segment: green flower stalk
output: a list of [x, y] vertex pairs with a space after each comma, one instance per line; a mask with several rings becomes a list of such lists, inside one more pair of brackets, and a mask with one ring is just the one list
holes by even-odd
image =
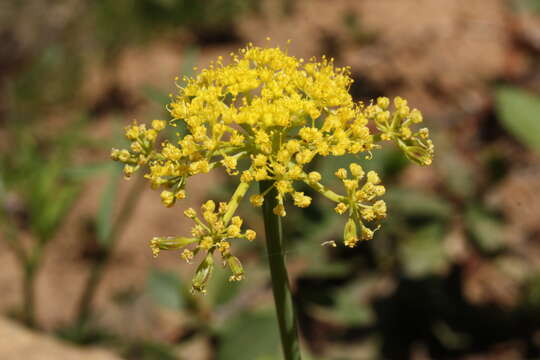
[[[238, 187], [228, 202], [216, 203], [210, 199], [202, 205], [199, 213], [191, 208], [183, 213], [195, 222], [190, 237], [156, 237], [150, 243], [155, 256], [162, 250], [178, 250], [186, 261], [190, 262], [198, 256], [202, 258], [192, 282], [192, 291], [204, 293], [214, 267], [214, 257], [219, 256], [231, 273], [230, 281], [239, 281], [245, 276], [240, 260], [231, 254], [231, 244], [236, 241], [252, 241], [257, 237], [252, 229], [242, 230], [243, 221], [236, 213], [240, 203], [253, 183], [260, 183], [260, 193], [249, 198], [254, 207], [264, 206], [264, 216], [274, 292], [286, 359], [299, 359], [296, 326], [284, 260], [275, 260], [271, 249], [281, 249], [281, 218], [286, 216], [288, 202], [302, 209], [311, 205], [311, 197], [296, 189], [296, 183], [303, 183], [335, 204], [335, 212], [347, 216], [343, 242], [348, 247], [357, 247], [360, 241], [372, 239], [381, 219], [386, 217], [386, 204], [380, 198], [386, 191], [375, 171], [366, 172], [359, 164], [352, 162], [348, 169], [339, 169], [335, 174], [345, 188], [341, 194], [325, 186], [320, 172], [305, 170], [316, 157], [355, 155], [370, 159], [383, 141], [392, 141], [413, 161], [421, 165], [430, 165], [433, 155], [433, 146], [427, 129], [414, 130], [410, 128], [423, 121], [420, 111], [409, 108], [406, 100], [398, 97], [392, 103], [384, 96], [369, 104], [355, 103], [348, 91], [353, 82], [348, 68], [336, 67], [330, 58], [299, 60], [280, 48], [262, 48], [250, 45], [236, 53], [232, 53], [230, 63], [225, 65], [221, 56], [194, 78], [184, 78], [184, 84], [168, 107], [172, 119], [168, 121], [154, 120], [150, 126], [134, 124], [127, 128], [126, 135], [131, 142], [130, 149], [113, 149], [112, 158], [125, 164], [124, 173], [127, 178], [141, 168], [147, 169], [145, 175], [154, 189], [162, 188], [161, 199], [165, 206], [170, 207], [187, 196], [184, 186], [190, 177], [210, 172], [215, 168], [222, 168], [229, 175], [239, 179]], [[158, 142], [159, 133], [167, 126], [175, 127], [182, 122], [187, 130], [172, 141]]]

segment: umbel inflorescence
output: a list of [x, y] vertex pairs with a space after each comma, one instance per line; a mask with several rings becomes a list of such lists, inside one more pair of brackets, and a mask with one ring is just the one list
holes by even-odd
[[[112, 158], [125, 164], [124, 173], [127, 178], [143, 167], [153, 188], [162, 188], [161, 199], [167, 208], [186, 197], [185, 187], [188, 177], [209, 172], [216, 168], [223, 168], [228, 175], [238, 178], [239, 184], [229, 201], [215, 204], [211, 199], [204, 203], [199, 212], [190, 208], [183, 213], [195, 223], [190, 237], [156, 237], [150, 243], [155, 256], [162, 250], [181, 250], [181, 256], [188, 262], [201, 253], [202, 259], [192, 283], [194, 290], [203, 292], [213, 269], [215, 252], [219, 254], [232, 273], [230, 280], [242, 280], [244, 270], [239, 260], [230, 253], [231, 240], [255, 240], [256, 234], [252, 229], [242, 230], [242, 219], [235, 215], [238, 205], [254, 182], [271, 181], [277, 192], [277, 205], [272, 211], [284, 218], [289, 201], [301, 208], [308, 207], [313, 199], [294, 187], [303, 183], [335, 203], [335, 211], [348, 217], [344, 233], [344, 245], [355, 248], [359, 241], [372, 239], [378, 221], [386, 216], [386, 203], [379, 199], [386, 191], [375, 171], [366, 172], [359, 164], [351, 163], [348, 169], [340, 169], [334, 174], [343, 183], [344, 191], [337, 193], [323, 185], [321, 173], [306, 170], [308, 164], [318, 157], [352, 154], [370, 158], [383, 141], [394, 141], [409, 159], [421, 165], [430, 165], [433, 155], [433, 146], [426, 128], [415, 130], [410, 127], [423, 121], [421, 112], [408, 106], [407, 101], [397, 96], [392, 103], [384, 96], [369, 104], [355, 103], [348, 91], [352, 83], [348, 68], [335, 67], [332, 59], [298, 59], [279, 48], [262, 48], [251, 45], [231, 55], [230, 64], [225, 65], [221, 57], [193, 78], [184, 78], [184, 83], [168, 108], [172, 121], [153, 120], [150, 126], [134, 124], [127, 128], [126, 135], [132, 144], [128, 150], [113, 149]], [[176, 127], [178, 123], [184, 123], [185, 132], [177, 133], [175, 141], [159, 141], [159, 133], [169, 126]], [[250, 196], [252, 206], [260, 207], [264, 200], [264, 193]]]

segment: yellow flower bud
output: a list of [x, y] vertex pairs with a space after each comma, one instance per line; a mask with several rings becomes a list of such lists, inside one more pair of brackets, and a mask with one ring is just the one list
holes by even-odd
[[254, 195], [252, 195], [249, 200], [253, 206], [258, 207], [262, 206], [264, 201], [264, 197], [262, 195], [258, 194]]
[[241, 227], [241, 226], [243, 222], [243, 221], [239, 216], [235, 216], [231, 219], [231, 223], [236, 226]]
[[121, 150], [118, 154], [118, 158], [121, 162], [125, 162], [124, 163], [129, 161], [131, 156], [129, 152], [130, 151], [125, 150]]
[[346, 212], [349, 206], [344, 203], [340, 202], [335, 208], [335, 210], [338, 214], [342, 214]]
[[229, 281], [239, 281], [243, 279], [244, 275], [244, 271], [241, 263], [237, 257], [233, 256], [228, 256], [226, 260], [227, 264], [231, 270], [232, 274], [229, 278]]
[[342, 180], [346, 178], [347, 178], [347, 170], [343, 168], [340, 168], [335, 172], [335, 176]]
[[151, 250], [155, 258], [157, 256], [160, 250], [164, 250], [179, 249], [189, 245], [197, 241], [198, 240], [194, 238], [178, 237], [155, 237], [151, 240], [150, 244]]
[[185, 216], [192, 219], [196, 217], [196, 212], [193, 208], [189, 208], [185, 210], [184, 213]]
[[286, 215], [286, 213], [285, 208], [283, 204], [277, 204], [273, 209], [273, 213], [281, 217], [285, 217]]
[[421, 112], [417, 109], [413, 109], [410, 113], [411, 114], [409, 116], [413, 124], [421, 123], [423, 121], [423, 117]]
[[315, 171], [313, 171], [309, 173], [308, 176], [309, 181], [314, 182], [319, 182], [322, 178], [321, 174]]
[[394, 98], [394, 106], [398, 109], [402, 107], [407, 106], [407, 100], [404, 99], [398, 96]]
[[170, 207], [174, 205], [175, 201], [175, 194], [170, 191], [165, 190], [163, 191], [162, 191], [160, 196], [161, 196], [162, 203], [167, 207]]
[[369, 171], [367, 174], [367, 182], [368, 182], [372, 184], [379, 184], [381, 180], [377, 173], [374, 171]]
[[154, 129], [150, 129], [146, 131], [145, 130], [145, 135], [146, 139], [152, 142], [157, 138], [157, 133]]
[[186, 198], [186, 194], [185, 190], [180, 190], [176, 192], [175, 197], [178, 201], [179, 200]]
[[378, 218], [382, 218], [386, 217], [387, 211], [386, 203], [382, 200], [378, 200], [373, 204], [372, 208], [375, 214]]
[[389, 107], [390, 103], [390, 102], [389, 98], [385, 97], [381, 97], [377, 98], [377, 104], [381, 109], [385, 110]]
[[192, 292], [197, 292], [206, 293], [206, 287], [209, 280], [212, 274], [214, 265], [212, 254], [208, 254], [198, 267], [195, 276], [192, 280]]
[[181, 252], [181, 257], [188, 263], [190, 263], [194, 256], [193, 252], [188, 249], [184, 249], [182, 253]]
[[238, 237], [240, 234], [240, 227], [237, 226], [233, 224], [234, 225], [229, 225], [227, 229], [227, 235], [230, 237]]
[[248, 229], [245, 233], [247, 240], [251, 241], [255, 240], [256, 236], [256, 232], [250, 229]]
[[166, 125], [166, 122], [162, 120], [153, 120], [151, 124], [153, 129], [157, 131], [160, 131], [164, 129]]
[[240, 181], [245, 183], [249, 183], [253, 181], [253, 177], [249, 171], [245, 170], [244, 172], [243, 170], [241, 177], [240, 176]]
[[369, 207], [362, 209], [361, 214], [362, 218], [367, 221], [371, 221], [375, 219], [376, 216], [374, 212], [372, 207]]
[[355, 221], [351, 218], [349, 218], [345, 226], [344, 231], [344, 241], [345, 245], [352, 248], [356, 245], [358, 241], [356, 225]]
[[355, 163], [351, 163], [349, 167], [350, 167], [351, 174], [358, 179], [360, 179], [364, 176], [364, 172], [363, 168], [359, 165]]
[[111, 151], [111, 152], [110, 156], [112, 160], [117, 161], [119, 160], [120, 152], [120, 150], [118, 149], [113, 148]]
[[138, 142], [132, 142], [130, 146], [131, 150], [136, 153], [140, 153], [143, 152], [143, 148], [141, 144]]
[[253, 165], [258, 167], [262, 167], [266, 165], [267, 158], [266, 156], [262, 154], [257, 154], [253, 159]]
[[135, 171], [135, 168], [133, 166], [129, 165], [125, 165], [123, 169], [123, 172], [126, 179], [129, 179]]
[[208, 200], [202, 205], [201, 209], [204, 211], [208, 212], [212, 212], [215, 210], [216, 206], [214, 201], [212, 200]]
[[295, 206], [302, 208], [308, 207], [311, 203], [312, 198], [303, 194], [305, 193], [301, 192], [295, 192], [293, 195], [294, 202]]
[[374, 232], [374, 231], [365, 226], [362, 226], [361, 233], [362, 240], [370, 240], [373, 238]]
[[125, 134], [128, 139], [133, 141], [138, 139], [137, 138], [140, 136], [141, 132], [139, 129], [139, 126], [135, 125], [127, 126]]
[[211, 236], [205, 236], [200, 242], [198, 247], [204, 250], [208, 250], [212, 248], [214, 244], [214, 242]]

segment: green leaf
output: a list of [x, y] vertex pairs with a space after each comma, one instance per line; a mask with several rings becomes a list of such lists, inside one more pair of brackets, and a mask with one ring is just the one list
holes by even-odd
[[152, 269], [148, 275], [147, 284], [147, 289], [152, 298], [159, 304], [166, 307], [174, 309], [179, 309], [183, 307], [184, 303], [181, 280], [175, 272], [156, 269]]
[[164, 92], [159, 90], [156, 88], [152, 86], [143, 86], [142, 91], [146, 98], [153, 102], [158, 103], [156, 104], [164, 105], [168, 104], [171, 100], [168, 95]]
[[377, 280], [372, 277], [363, 278], [341, 287], [337, 289], [333, 297], [334, 303], [331, 307], [313, 306], [314, 315], [319, 316], [322, 320], [349, 326], [367, 326], [372, 324], [375, 319], [375, 315], [371, 307], [371, 304], [366, 300], [369, 295], [369, 291], [373, 289], [373, 285]]
[[[200, 51], [198, 47], [192, 47], [188, 47], [184, 53], [184, 60], [181, 67], [181, 78], [184, 76], [189, 77], [193, 77], [195, 72], [193, 68], [197, 64], [197, 60], [199, 56]], [[181, 80], [181, 86], [185, 85], [182, 79]]]
[[115, 164], [110, 167], [110, 177], [102, 195], [96, 219], [97, 234], [98, 242], [104, 246], [109, 246], [108, 242], [110, 241], [110, 236], [112, 229], [114, 204], [117, 199], [117, 195], [119, 187], [119, 180], [121, 172], [121, 167]]
[[263, 312], [257, 313], [249, 312], [247, 313], [242, 313], [227, 322], [227, 326], [221, 331], [220, 341], [220, 345], [217, 356], [217, 360], [276, 360], [281, 358], [274, 355], [279, 352], [279, 331], [277, 325], [277, 320], [273, 312]]
[[49, 201], [40, 205], [36, 205], [32, 213], [32, 227], [34, 232], [41, 241], [48, 241], [52, 238], [63, 222], [63, 220], [68, 213], [69, 209], [73, 206], [81, 190], [80, 185], [66, 185], [62, 187], [62, 190], [54, 191], [54, 200]]
[[420, 277], [432, 274], [439, 274], [445, 271], [447, 266], [447, 260], [443, 246], [443, 227], [435, 223], [423, 227], [405, 240], [399, 244], [399, 253], [406, 275], [413, 277]]
[[69, 167], [65, 169], [64, 174], [68, 179], [73, 180], [82, 180], [95, 175], [103, 171], [109, 170], [112, 165], [111, 161], [104, 162], [100, 162], [88, 164]]
[[469, 232], [473, 239], [481, 249], [487, 252], [492, 252], [500, 250], [504, 247], [503, 230], [503, 224], [485, 210], [477, 206], [472, 206], [467, 209], [465, 216], [465, 221]]
[[529, 12], [535, 12], [540, 13], [540, 0], [515, 0], [512, 5], [519, 11]]
[[385, 199], [388, 203], [389, 210], [395, 214], [399, 213], [400, 215], [416, 217], [438, 218], [445, 219], [449, 218], [452, 214], [452, 207], [442, 199], [435, 195], [411, 189], [399, 188], [390, 189], [385, 197]]
[[211, 278], [209, 282], [208, 289], [209, 300], [213, 306], [217, 306], [225, 304], [232, 300], [238, 293], [239, 290], [243, 283], [242, 281], [238, 282], [232, 282], [228, 280], [231, 274], [231, 273], [228, 267], [219, 267], [213, 273]]
[[496, 110], [503, 126], [508, 131], [524, 144], [535, 150], [540, 151], [540, 97], [534, 95], [518, 88], [505, 86], [496, 90]]
[[471, 156], [467, 154], [464, 155], [458, 152], [455, 145], [446, 133], [440, 132], [434, 140], [437, 145], [437, 157], [434, 163], [436, 169], [447, 188], [447, 190], [461, 199], [467, 199], [473, 197], [476, 190], [475, 171], [474, 166], [470, 160], [464, 156]]

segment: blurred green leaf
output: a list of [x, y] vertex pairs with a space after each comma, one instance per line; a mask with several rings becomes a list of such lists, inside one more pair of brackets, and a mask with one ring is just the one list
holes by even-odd
[[527, 12], [530, 11], [536, 12], [540, 12], [540, 0], [514, 0], [513, 3], [514, 7], [518, 10]]
[[406, 274], [411, 277], [420, 277], [436, 273], [441, 273], [446, 269], [447, 261], [443, 246], [443, 236], [444, 234], [442, 225], [435, 223], [423, 227], [407, 238], [399, 243], [399, 254]]
[[147, 288], [150, 295], [155, 299], [157, 303], [163, 306], [174, 309], [179, 309], [183, 307], [184, 301], [181, 280], [177, 274], [171, 271], [167, 271], [158, 269], [152, 269], [148, 275], [147, 284]]
[[249, 312], [240, 314], [226, 323], [226, 327], [221, 331], [220, 340], [220, 344], [216, 359], [219, 360], [260, 360], [281, 359], [274, 354], [279, 353], [279, 334], [277, 324], [277, 320], [274, 313], [267, 312], [255, 313]]
[[114, 205], [117, 200], [117, 195], [119, 187], [119, 181], [122, 170], [121, 166], [114, 164], [110, 168], [110, 176], [107, 184], [103, 192], [100, 203], [96, 219], [97, 235], [99, 243], [103, 246], [109, 246], [108, 241], [110, 241], [110, 234], [112, 230]]
[[46, 203], [42, 203], [39, 209], [35, 208], [32, 214], [32, 226], [35, 233], [41, 241], [47, 241], [51, 239], [58, 229], [69, 210], [74, 204], [81, 189], [80, 185], [64, 185], [61, 190], [53, 191], [54, 196], [54, 200], [52, 196], [44, 201], [48, 201]]
[[496, 90], [496, 105], [497, 113], [503, 126], [520, 141], [531, 148], [536, 150], [540, 150], [540, 97], [534, 95], [519, 88], [504, 86]]
[[485, 210], [478, 206], [470, 206], [467, 210], [465, 216], [465, 221], [469, 232], [475, 241], [481, 249], [487, 252], [491, 252], [499, 250], [504, 247], [503, 230], [503, 224]]
[[370, 304], [365, 300], [369, 287], [373, 284], [374, 278], [362, 278], [361, 280], [353, 282], [345, 286], [339, 287], [336, 291], [333, 297], [334, 303], [331, 307], [313, 306], [314, 314], [324, 320], [347, 326], [367, 326], [373, 323], [375, 316]]
[[[326, 252], [328, 251], [328, 247], [321, 245], [321, 241], [314, 240], [306, 235], [305, 241], [299, 241], [297, 245], [295, 245], [295, 250], [294, 254], [298, 256], [301, 261], [307, 261], [307, 266], [303, 274], [309, 276], [334, 277], [337, 276], [342, 276], [349, 272], [352, 264], [348, 262], [331, 260], [327, 258]], [[340, 217], [334, 216], [335, 219]]]
[[532, 274], [526, 283], [525, 286], [523, 301], [526, 306], [536, 309], [536, 311], [540, 312], [540, 273], [537, 272]]
[[100, 162], [75, 166], [70, 167], [65, 170], [64, 174], [68, 179], [73, 180], [82, 180], [95, 175], [103, 171], [108, 171], [114, 165], [109, 161], [104, 162]]
[[452, 214], [452, 209], [451, 205], [434, 194], [430, 194], [416, 190], [396, 187], [389, 190], [385, 197], [390, 211], [395, 214], [398, 213], [403, 216], [448, 219]]
[[237, 295], [239, 290], [243, 283], [244, 282], [231, 282], [228, 280], [231, 274], [230, 269], [226, 267], [224, 268], [220, 268], [213, 272], [208, 288], [208, 294], [209, 294], [211, 303], [215, 306], [223, 305], [233, 299]]
[[364, 156], [356, 155], [334, 156], [322, 158], [318, 170], [326, 181], [332, 181], [336, 184], [340, 184], [334, 174], [337, 169], [342, 168], [349, 169], [349, 164], [353, 162], [359, 164], [364, 168], [366, 172], [369, 170], [374, 170], [384, 179], [399, 174], [408, 164], [407, 159], [403, 156], [402, 152], [391, 146], [385, 146], [374, 154], [373, 158], [368, 160]]
[[164, 92], [152, 86], [143, 86], [142, 91], [146, 98], [151, 101], [153, 102], [164, 106], [168, 104], [171, 100], [169, 96]]
[[144, 340], [140, 341], [136, 341], [128, 345], [127, 349], [125, 350], [123, 355], [128, 359], [147, 360], [178, 360], [178, 357], [175, 355], [174, 348], [170, 345], [149, 340]]
[[461, 199], [467, 199], [474, 195], [476, 188], [474, 173], [474, 169], [470, 160], [458, 152], [454, 144], [446, 132], [440, 132], [434, 140], [437, 145], [437, 159], [434, 163], [441, 178], [449, 191]]

